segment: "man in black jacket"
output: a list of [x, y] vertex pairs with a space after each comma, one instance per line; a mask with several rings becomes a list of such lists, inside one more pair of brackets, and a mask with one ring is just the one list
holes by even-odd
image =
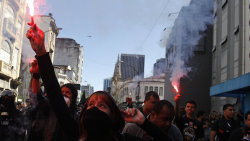
[[237, 129], [233, 131], [229, 138], [229, 141], [250, 141], [250, 111], [248, 111], [245, 115], [245, 127], [242, 127]]
[[239, 127], [239, 125], [237, 121], [233, 119], [234, 115], [234, 106], [231, 104], [225, 104], [223, 107], [223, 117], [218, 120], [212, 125], [210, 135], [210, 141], [215, 141], [215, 137], [217, 134], [217, 139], [218, 137], [220, 141], [228, 141], [230, 136], [231, 132]]
[[155, 104], [156, 103], [160, 100], [158, 95], [157, 93], [153, 91], [150, 91], [146, 93], [144, 101], [144, 105], [138, 109], [143, 113], [143, 114], [146, 118], [152, 111], [153, 107]]
[[15, 94], [13, 91], [9, 90], [5, 90], [1, 92], [0, 103], [0, 140], [3, 141], [8, 141], [12, 140], [19, 141], [23, 141], [24, 139], [25, 134], [25, 130], [23, 122], [23, 117], [22, 113], [18, 110], [16, 108], [14, 100], [15, 100]]
[[[165, 100], [161, 100], [155, 104], [151, 113], [148, 117], [148, 120], [159, 127], [160, 128], [167, 133], [168, 137], [174, 141], [183, 141], [183, 139], [182, 135], [180, 131], [176, 126], [172, 124], [172, 121], [174, 117], [174, 107], [169, 101]], [[139, 127], [137, 124], [133, 123], [127, 123], [124, 128], [123, 131], [123, 133], [129, 133], [135, 136], [145, 139], [151, 139], [152, 137], [147, 134], [143, 129], [139, 128]]]
[[179, 100], [180, 96], [176, 96], [175, 100], [176, 104], [175, 110], [176, 114], [176, 118], [175, 120], [176, 124], [182, 133], [184, 141], [200, 141], [204, 136], [204, 134], [202, 128], [203, 127], [198, 124], [198, 121], [195, 116], [195, 111], [197, 107], [197, 105], [195, 101], [191, 100], [186, 102], [185, 107], [185, 115], [179, 115]]

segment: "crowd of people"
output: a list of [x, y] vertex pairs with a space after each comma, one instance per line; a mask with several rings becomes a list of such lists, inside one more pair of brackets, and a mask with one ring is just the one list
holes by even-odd
[[[76, 105], [77, 91], [73, 84], [67, 84], [60, 86], [57, 80], [49, 55], [46, 51], [44, 44], [44, 33], [35, 23], [29, 23], [30, 28], [26, 35], [30, 41], [32, 48], [36, 54], [36, 58], [32, 63], [30, 71], [31, 75], [30, 86], [30, 99], [24, 107], [21, 103], [15, 103], [16, 94], [10, 90], [5, 90], [1, 92], [0, 103], [0, 140], [5, 141], [66, 141], [70, 140], [75, 141], [151, 141], [216, 141], [250, 141], [250, 111], [244, 115], [240, 112], [237, 114], [238, 120], [234, 119], [235, 114], [234, 105], [226, 104], [223, 107], [223, 114], [213, 111], [208, 115], [203, 111], [198, 111], [197, 117], [196, 112], [197, 106], [196, 102], [191, 100], [186, 102], [185, 107], [181, 112], [179, 105], [180, 96], [175, 97], [175, 106], [167, 100], [160, 100], [158, 94], [152, 91], [147, 93], [142, 107], [136, 108], [129, 107], [125, 110], [120, 110], [111, 95], [104, 91], [98, 91], [93, 93], [78, 109]], [[41, 79], [45, 90], [41, 90], [41, 84]]]

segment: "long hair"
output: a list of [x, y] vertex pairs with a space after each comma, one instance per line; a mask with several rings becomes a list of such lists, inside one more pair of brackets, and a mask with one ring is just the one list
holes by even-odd
[[107, 92], [103, 91], [96, 91], [87, 99], [85, 104], [84, 105], [79, 118], [80, 120], [80, 137], [83, 136], [85, 136], [86, 132], [86, 130], [84, 128], [84, 122], [83, 124], [84, 116], [86, 114], [83, 114], [87, 111], [88, 103], [89, 105], [89, 100], [92, 96], [96, 95], [102, 97], [104, 100], [106, 104], [107, 104], [111, 111], [111, 117], [110, 117], [112, 120], [112, 125], [111, 125], [114, 133], [120, 133], [122, 130], [124, 126], [125, 122], [121, 114], [119, 109], [116, 104], [113, 98]]
[[76, 109], [76, 102], [77, 96], [78, 94], [76, 89], [74, 85], [70, 83], [69, 83], [62, 85], [61, 88], [66, 87], [70, 89], [72, 94], [72, 97], [70, 107], [69, 106], [71, 114], [73, 114], [74, 115], [76, 111], [77, 107]]

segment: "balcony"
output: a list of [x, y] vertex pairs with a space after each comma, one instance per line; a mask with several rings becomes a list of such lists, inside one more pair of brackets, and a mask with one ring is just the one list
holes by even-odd
[[12, 20], [11, 22], [8, 18], [4, 18], [3, 29], [3, 33], [4, 31], [5, 36], [9, 37], [12, 42], [14, 43], [16, 39], [17, 32], [17, 28], [15, 26], [13, 22], [12, 24]]
[[7, 63], [1, 60], [0, 61], [0, 76], [1, 76], [8, 79], [10, 78], [14, 78], [14, 80], [17, 76], [16, 72], [13, 68], [12, 66], [11, 66]]

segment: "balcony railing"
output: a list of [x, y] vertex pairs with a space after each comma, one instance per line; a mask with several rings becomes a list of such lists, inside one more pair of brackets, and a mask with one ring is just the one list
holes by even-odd
[[15, 79], [17, 76], [16, 70], [14, 70], [14, 68], [12, 66], [5, 62], [1, 60], [0, 61], [0, 75], [7, 78], [11, 78]]

